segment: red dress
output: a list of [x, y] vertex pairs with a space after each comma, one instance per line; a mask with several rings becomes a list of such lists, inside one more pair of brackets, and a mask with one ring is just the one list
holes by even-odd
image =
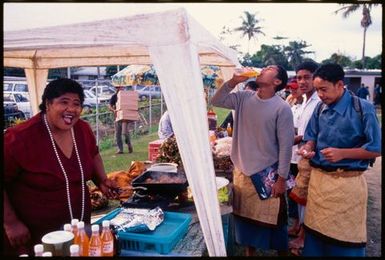
[[[42, 236], [50, 231], [62, 230], [65, 223], [70, 223], [71, 219], [68, 207], [65, 179], [53, 149], [52, 144], [41, 113], [39, 113], [24, 123], [8, 129], [4, 135], [4, 158], [5, 165], [4, 174], [5, 190], [8, 194], [11, 205], [18, 217], [30, 230], [33, 244], [41, 243]], [[74, 132], [81, 162], [83, 167], [85, 182], [91, 179], [94, 175], [94, 168], [93, 159], [98, 153], [98, 149], [94, 135], [89, 125], [84, 120], [79, 120], [74, 126]], [[74, 148], [70, 159], [64, 155], [60, 148], [56, 145], [57, 150], [69, 180], [69, 185], [73, 215], [80, 220], [82, 195], [81, 182], [81, 173]], [[90, 223], [91, 209], [89, 191], [86, 184], [85, 193], [85, 204], [84, 219], [85, 223]]]

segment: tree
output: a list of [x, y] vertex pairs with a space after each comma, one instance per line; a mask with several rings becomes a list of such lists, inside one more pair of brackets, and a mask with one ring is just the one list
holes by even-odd
[[340, 65], [345, 68], [346, 67], [351, 67], [353, 64], [353, 62], [351, 58], [342, 54], [338, 53], [333, 53], [330, 58], [326, 59], [322, 61], [322, 64], [329, 63], [336, 63]]
[[[243, 60], [247, 62], [246, 66], [260, 67], [264, 67], [270, 65], [280, 65], [286, 69], [290, 69], [290, 67], [287, 59], [283, 51], [283, 47], [278, 45], [267, 45], [263, 44], [258, 52], [250, 57], [248, 55], [248, 59]], [[241, 64], [245, 66], [243, 63]]]
[[[110, 76], [112, 76], [118, 72], [118, 66], [112, 65], [114, 66], [107, 66], [106, 69], [106, 76], [112, 77]], [[128, 65], [119, 65], [119, 69], [121, 70], [125, 68]]]
[[303, 56], [307, 54], [314, 53], [314, 51], [305, 51], [304, 49], [311, 46], [306, 43], [306, 41], [290, 41], [288, 46], [284, 47], [284, 51], [292, 68], [296, 68], [299, 64], [303, 62], [304, 58]]
[[260, 34], [266, 35], [265, 34], [261, 29], [263, 28], [257, 25], [261, 22], [256, 18], [256, 14], [252, 14], [246, 11], [244, 12], [245, 16], [245, 17], [240, 16], [242, 20], [242, 24], [240, 27], [234, 28], [234, 31], [238, 31], [242, 33], [242, 38], [247, 35], [248, 39], [248, 54], [250, 50], [250, 40], [252, 39], [256, 39], [257, 35]]
[[361, 8], [362, 8], [362, 14], [361, 25], [364, 29], [363, 34], [363, 43], [362, 54], [362, 58], [361, 63], [362, 61], [362, 67], [365, 68], [365, 51], [366, 37], [366, 33], [367, 29], [372, 23], [370, 12], [372, 8], [379, 4], [372, 4], [367, 3], [363, 4], [340, 4], [344, 7], [342, 7], [334, 12], [336, 14], [341, 11], [342, 12], [343, 18], [347, 18], [351, 13], [353, 13]]

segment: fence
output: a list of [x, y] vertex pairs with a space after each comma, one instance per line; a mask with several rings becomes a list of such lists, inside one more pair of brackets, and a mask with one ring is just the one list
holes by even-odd
[[[150, 98], [144, 101], [139, 101], [139, 111], [140, 119], [137, 121], [130, 122], [128, 127], [130, 131], [131, 137], [133, 139], [137, 138], [143, 135], [151, 133], [153, 126], [157, 126], [159, 122], [161, 116], [165, 110], [165, 103], [162, 97], [159, 99]], [[102, 106], [96, 108], [81, 116], [81, 118], [89, 123], [94, 133], [97, 140], [98, 145], [103, 144], [103, 148], [108, 148], [112, 146], [115, 142], [114, 117], [113, 113], [109, 111], [107, 106]]]

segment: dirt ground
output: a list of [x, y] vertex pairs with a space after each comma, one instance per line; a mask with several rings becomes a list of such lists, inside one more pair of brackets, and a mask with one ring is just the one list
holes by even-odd
[[369, 193], [367, 217], [367, 231], [368, 237], [367, 242], [366, 255], [372, 257], [377, 257], [381, 256], [381, 198], [382, 193], [381, 178], [382, 169], [381, 165], [382, 157], [378, 157], [373, 167], [368, 169], [365, 174], [367, 181]]

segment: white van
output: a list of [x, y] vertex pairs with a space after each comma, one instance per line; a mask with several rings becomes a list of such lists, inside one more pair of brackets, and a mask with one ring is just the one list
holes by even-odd
[[26, 81], [3, 81], [3, 89], [4, 93], [5, 91], [10, 92], [8, 91], [17, 92], [24, 92], [28, 93], [28, 85]]
[[3, 102], [4, 104], [11, 103], [16, 103], [19, 110], [23, 112], [26, 118], [28, 119], [32, 116], [32, 111], [30, 102], [28, 92], [20, 92], [4, 91], [3, 94]]

